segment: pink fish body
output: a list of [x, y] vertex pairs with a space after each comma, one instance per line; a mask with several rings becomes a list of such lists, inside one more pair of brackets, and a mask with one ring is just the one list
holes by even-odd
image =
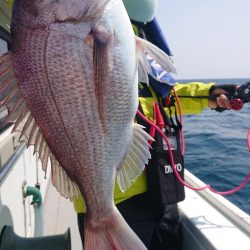
[[174, 70], [167, 56], [155, 47], [134, 36], [129, 19], [121, 0], [61, 0], [57, 1], [47, 0], [16, 0], [14, 8], [11, 29], [12, 48], [10, 53], [1, 57], [0, 72], [0, 102], [8, 108], [10, 120], [15, 121], [14, 131], [19, 131], [26, 140], [28, 145], [33, 145], [42, 162], [43, 168], [46, 172], [49, 160], [51, 162], [52, 182], [60, 193], [67, 198], [83, 195], [87, 208], [86, 221], [84, 227], [85, 236], [84, 249], [145, 249], [144, 245], [128, 226], [116, 208], [113, 201], [114, 182], [116, 177], [122, 191], [126, 190], [142, 171], [150, 156], [148, 145], [149, 136], [139, 125], [133, 124], [138, 104], [137, 84], [139, 75], [140, 79], [145, 80], [150, 69], [146, 58], [147, 54], [156, 59], [169, 71]]

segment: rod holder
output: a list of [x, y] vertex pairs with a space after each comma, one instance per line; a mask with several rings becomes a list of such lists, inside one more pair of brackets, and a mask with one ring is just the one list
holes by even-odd
[[0, 250], [45, 250], [43, 249], [50, 250], [71, 250], [71, 240], [70, 229], [67, 230], [64, 234], [48, 236], [31, 238], [27, 238], [21, 237], [15, 234], [15, 233], [12, 226], [5, 226], [2, 231], [0, 237]]

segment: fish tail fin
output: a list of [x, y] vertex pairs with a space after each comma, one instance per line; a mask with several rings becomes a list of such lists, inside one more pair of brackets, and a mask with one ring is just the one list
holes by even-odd
[[97, 249], [106, 250], [129, 250], [133, 249], [140, 250], [145, 250], [146, 248], [142, 242], [127, 224], [126, 222], [117, 209], [110, 216], [109, 218], [102, 221], [97, 224], [93, 224], [86, 216], [84, 231], [84, 249], [87, 250]]
[[154, 60], [165, 70], [169, 73], [176, 73], [176, 70], [169, 56], [164, 52], [156, 46], [149, 42], [145, 40], [138, 37], [136, 37], [136, 45], [138, 60], [138, 65], [139, 81], [148, 83], [148, 74], [152, 75], [150, 76], [155, 76], [153, 75], [150, 63], [150, 58]]

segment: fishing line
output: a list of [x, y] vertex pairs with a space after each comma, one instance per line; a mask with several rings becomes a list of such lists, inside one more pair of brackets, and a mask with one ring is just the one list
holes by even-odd
[[[179, 174], [177, 170], [176, 169], [174, 159], [169, 140], [159, 127], [147, 118], [138, 110], [137, 111], [137, 115], [143, 120], [156, 130], [162, 137], [165, 141], [167, 145], [170, 157], [170, 160], [171, 166], [177, 179], [181, 184], [190, 189], [196, 191], [201, 191], [207, 189], [214, 193], [222, 195], [227, 195], [232, 194], [244, 188], [250, 179], [250, 171], [244, 181], [238, 186], [230, 190], [226, 191], [218, 191], [212, 188], [212, 186], [208, 184], [204, 184], [206, 185], [202, 187], [194, 187], [185, 182]], [[182, 114], [179, 100], [176, 94], [175, 90], [173, 90], [175, 98], [176, 98], [178, 109], [180, 117], [180, 122], [182, 125]], [[185, 149], [184, 136], [182, 130], [181, 133], [182, 149], [182, 153], [184, 156]], [[249, 151], [250, 149], [250, 128], [248, 131], [248, 141]]]

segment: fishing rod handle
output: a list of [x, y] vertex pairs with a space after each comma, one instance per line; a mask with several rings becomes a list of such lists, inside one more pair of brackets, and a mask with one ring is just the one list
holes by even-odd
[[[227, 94], [225, 94], [230, 101], [233, 110], [240, 111], [242, 108], [244, 103], [246, 103], [250, 102], [250, 82], [248, 82], [238, 87], [235, 85], [223, 85], [214, 87], [211, 92], [215, 90], [214, 89], [218, 88], [223, 89], [229, 93]], [[217, 99], [220, 95], [215, 94], [211, 94], [209, 97], [209, 101], [210, 100], [216, 101]], [[227, 109], [219, 107], [218, 107], [214, 110], [221, 112]]]

